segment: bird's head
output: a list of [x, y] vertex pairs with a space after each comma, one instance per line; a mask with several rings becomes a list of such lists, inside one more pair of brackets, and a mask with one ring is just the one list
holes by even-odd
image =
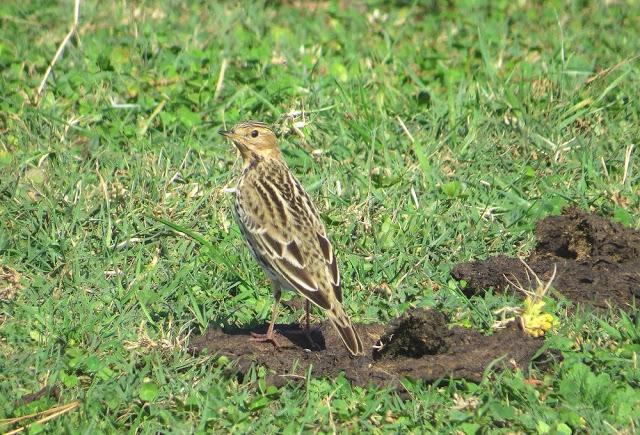
[[221, 130], [219, 133], [233, 142], [240, 152], [245, 163], [250, 162], [253, 158], [258, 157], [266, 158], [271, 157], [279, 157], [280, 153], [277, 147], [275, 134], [266, 124], [255, 121], [248, 121], [237, 124], [229, 130]]

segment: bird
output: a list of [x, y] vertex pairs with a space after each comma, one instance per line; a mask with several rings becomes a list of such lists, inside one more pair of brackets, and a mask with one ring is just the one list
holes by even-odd
[[335, 254], [323, 223], [310, 197], [289, 169], [277, 144], [277, 137], [267, 124], [256, 121], [245, 121], [237, 124], [229, 130], [220, 130], [220, 134], [231, 141], [241, 154], [243, 165], [235, 190], [234, 215], [241, 233], [251, 253], [270, 281], [275, 302], [266, 334], [252, 333], [252, 341], [271, 342], [276, 347], [280, 347], [274, 337], [274, 326], [282, 291], [294, 291], [305, 298], [306, 331], [308, 336], [310, 303], [324, 311], [352, 356], [360, 356], [364, 354], [362, 342], [342, 304], [343, 298], [340, 275]]

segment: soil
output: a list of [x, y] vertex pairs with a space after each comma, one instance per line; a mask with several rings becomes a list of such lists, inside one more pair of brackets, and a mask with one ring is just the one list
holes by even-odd
[[[543, 343], [543, 338], [533, 338], [525, 334], [514, 322], [488, 336], [473, 330], [458, 327], [448, 328], [444, 316], [437, 311], [413, 309], [386, 325], [380, 324], [355, 325], [367, 350], [366, 355], [358, 358], [351, 357], [331, 325], [323, 322], [307, 335], [296, 325], [276, 325], [276, 339], [280, 345], [277, 349], [269, 343], [250, 341], [251, 332], [264, 333], [266, 328], [224, 330], [211, 327], [204, 335], [193, 337], [190, 343], [191, 351], [199, 353], [205, 351], [227, 357], [234, 362], [228, 366], [229, 375], [244, 376], [255, 363], [268, 369], [268, 382], [277, 386], [292, 381], [304, 381], [309, 373], [314, 377], [336, 378], [341, 372], [353, 385], [366, 386], [370, 385], [395, 387], [404, 395], [401, 382], [405, 378], [427, 382], [452, 379], [464, 379], [478, 383], [492, 369], [520, 369], [525, 372]], [[555, 264], [558, 270], [552, 287], [574, 303], [599, 308], [613, 306], [628, 309], [640, 298], [640, 233], [573, 208], [565, 210], [561, 216], [549, 217], [539, 222], [536, 228], [537, 246], [526, 262], [544, 283], [551, 278]], [[467, 296], [479, 294], [490, 288], [500, 291], [515, 291], [504, 276], [527, 287], [530, 280], [520, 259], [498, 256], [486, 260], [459, 264], [452, 271], [452, 276], [467, 283], [464, 290]], [[557, 359], [557, 355], [545, 351], [540, 358]], [[539, 357], [535, 365], [546, 365]]]
[[[605, 309], [611, 306], [628, 310], [634, 306], [634, 299], [640, 300], [640, 232], [622, 226], [599, 216], [591, 215], [574, 208], [564, 209], [561, 216], [548, 217], [537, 223], [535, 231], [537, 245], [534, 251], [525, 261], [544, 283], [552, 277], [554, 265], [558, 269], [552, 287], [576, 305]], [[515, 283], [520, 282], [525, 288], [529, 287], [529, 280], [525, 267], [519, 259], [503, 256], [495, 256], [486, 260], [457, 264], [450, 273], [455, 279], [467, 281], [463, 291], [468, 296], [480, 294], [491, 288], [499, 292], [515, 292], [522, 297], [522, 292], [516, 291], [506, 278]]]
[[254, 363], [269, 368], [268, 382], [278, 386], [288, 382], [304, 380], [310, 368], [312, 377], [336, 378], [341, 372], [353, 385], [366, 386], [370, 385], [400, 387], [402, 379], [407, 378], [429, 382], [448, 378], [465, 379], [479, 383], [488, 368], [519, 368], [526, 372], [530, 361], [543, 342], [541, 338], [532, 338], [525, 334], [513, 323], [487, 337], [476, 331], [460, 327], [447, 328], [444, 317], [441, 313], [431, 310], [415, 309], [409, 311], [386, 326], [381, 324], [355, 325], [368, 352], [362, 357], [354, 358], [350, 356], [333, 327], [326, 322], [311, 330], [310, 334], [315, 346], [311, 345], [307, 337], [297, 325], [276, 325], [276, 339], [281, 347], [277, 348], [270, 344], [250, 341], [250, 332], [264, 333], [266, 328], [226, 330], [211, 328], [203, 335], [192, 338], [189, 348], [198, 353], [204, 351], [225, 356], [234, 361], [230, 374], [244, 375]]
[[51, 397], [52, 399], [59, 400], [60, 398], [60, 388], [57, 384], [53, 386], [48, 386], [44, 387], [36, 392], [32, 393], [26, 394], [16, 401], [15, 406], [21, 406], [26, 405], [39, 399], [43, 397]]

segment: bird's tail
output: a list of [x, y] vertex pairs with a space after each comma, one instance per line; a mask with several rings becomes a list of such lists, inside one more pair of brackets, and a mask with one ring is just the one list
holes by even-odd
[[355, 356], [360, 356], [364, 354], [363, 344], [359, 336], [354, 328], [350, 319], [344, 311], [342, 306], [338, 305], [327, 311], [327, 316], [337, 331], [349, 352]]

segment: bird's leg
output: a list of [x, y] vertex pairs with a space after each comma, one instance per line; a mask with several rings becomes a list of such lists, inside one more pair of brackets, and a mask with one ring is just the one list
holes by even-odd
[[310, 304], [309, 300], [305, 298], [305, 316], [306, 320], [305, 329], [306, 333], [309, 334], [310, 328]]
[[274, 326], [277, 315], [278, 306], [280, 302], [281, 294], [281, 290], [279, 284], [273, 282], [272, 287], [273, 294], [275, 301], [272, 312], [271, 319], [268, 329], [266, 334], [260, 334], [251, 332], [251, 336], [250, 340], [260, 342], [269, 342], [273, 344], [276, 348], [280, 347], [274, 337]]
[[314, 350], [319, 349], [319, 348], [313, 340], [311, 335], [310, 324], [310, 301], [305, 298], [305, 325], [303, 331], [310, 345], [310, 348]]

